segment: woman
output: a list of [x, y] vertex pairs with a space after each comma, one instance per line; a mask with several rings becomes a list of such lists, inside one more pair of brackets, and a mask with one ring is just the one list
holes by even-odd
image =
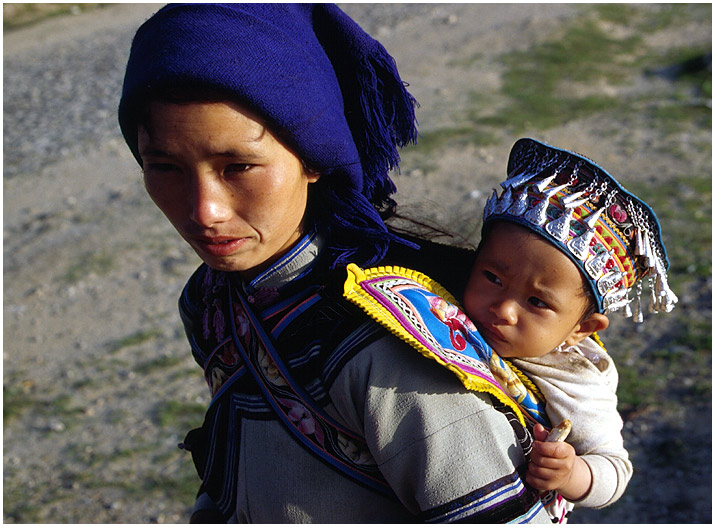
[[402, 238], [386, 228], [383, 218], [394, 212], [394, 186], [387, 173], [399, 163], [398, 148], [416, 139], [413, 101], [385, 50], [334, 5], [178, 4], [162, 9], [137, 31], [130, 54], [119, 111], [120, 126], [128, 144], [143, 169], [148, 194], [204, 262], [188, 282], [180, 300], [180, 310], [194, 356], [203, 369], [213, 397], [202, 427], [189, 433], [184, 446], [192, 452], [202, 483], [191, 521], [298, 522], [487, 521], [548, 522], [537, 493], [520, 480], [531, 438], [509, 409], [486, 394], [466, 391], [452, 374], [419, 355], [341, 297], [346, 265], [396, 264], [421, 269], [455, 291], [462, 290], [472, 256], [466, 252]]

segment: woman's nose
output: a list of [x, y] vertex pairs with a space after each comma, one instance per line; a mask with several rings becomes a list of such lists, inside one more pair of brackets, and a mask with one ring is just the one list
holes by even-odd
[[195, 174], [190, 190], [191, 194], [190, 198], [190, 219], [194, 222], [206, 228], [210, 228], [217, 224], [227, 221], [230, 217], [232, 195], [225, 187], [218, 178], [206, 171]]
[[490, 310], [502, 324], [512, 325], [516, 324], [517, 318], [518, 305], [515, 300], [508, 298], [502, 298], [494, 301], [491, 305]]

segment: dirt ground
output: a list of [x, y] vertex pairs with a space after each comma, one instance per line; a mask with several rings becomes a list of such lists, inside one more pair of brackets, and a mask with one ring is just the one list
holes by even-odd
[[[133, 31], [158, 5], [118, 4], [49, 20], [4, 34], [4, 344], [3, 519], [9, 523], [184, 523], [198, 482], [188, 455], [175, 448], [187, 430], [199, 424], [209, 395], [183, 336], [176, 308], [181, 287], [199, 262], [143, 192], [140, 171], [122, 140], [115, 118], [123, 71]], [[343, 7], [388, 48], [421, 105], [418, 115], [423, 136], [446, 134], [473, 112], [476, 94], [495, 94], [480, 107], [498, 102], [507, 69], [500, 56], [533, 48], [592, 11], [584, 4], [347, 4]], [[493, 186], [503, 179], [510, 145], [525, 134], [587, 155], [603, 166], [663, 186], [686, 174], [711, 174], [711, 129], [696, 125], [668, 134], [650, 121], [630, 121], [626, 130], [605, 113], [595, 113], [543, 129], [503, 127], [487, 141], [445, 140], [436, 150], [405, 151], [396, 199], [412, 213], [440, 222], [474, 243], [481, 205]], [[572, 523], [710, 523], [712, 516], [710, 359], [698, 366], [705, 387], [693, 405], [659, 399], [626, 414], [625, 436], [636, 473], [625, 496], [614, 506], [601, 511], [578, 511]], [[645, 33], [645, 45], [655, 49], [710, 45], [712, 17], [686, 19]], [[712, 281], [701, 277], [679, 292], [682, 308], [710, 324]], [[666, 93], [669, 80], [636, 76], [634, 83], [594, 87], [617, 96]], [[666, 338], [670, 329], [659, 317], [638, 339], [637, 350]], [[613, 351], [617, 361], [638, 360], [638, 350], [626, 354]], [[624, 27], [601, 22], [614, 39]], [[626, 332], [626, 323], [617, 323], [613, 335]]]

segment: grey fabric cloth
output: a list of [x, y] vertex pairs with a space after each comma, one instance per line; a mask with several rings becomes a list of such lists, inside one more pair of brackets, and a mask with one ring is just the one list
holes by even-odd
[[[334, 404], [326, 410], [336, 421], [364, 434], [372, 453], [401, 502], [393, 501], [364, 488], [317, 460], [293, 439], [278, 421], [243, 421], [238, 479], [238, 501], [234, 521], [241, 523], [368, 523], [415, 522], [422, 511], [447, 503], [511, 474], [525, 462], [523, 453], [505, 416], [494, 409], [489, 397], [464, 390], [457, 378], [391, 335], [377, 341], [348, 362], [333, 384], [329, 394]], [[551, 523], [542, 508], [532, 519], [531, 523]]]
[[633, 468], [624, 445], [621, 433], [623, 422], [618, 412], [616, 391], [618, 380], [617, 370], [612, 360], [601, 346], [589, 338], [574, 348], [562, 352], [554, 351], [538, 358], [512, 360], [513, 364], [530, 378], [546, 398], [546, 411], [553, 425], [570, 418], [573, 428], [567, 440], [588, 465], [593, 475], [593, 482], [589, 493], [581, 500], [575, 503], [576, 507], [600, 508], [611, 504], [622, 496], [632, 475]]
[[[363, 432], [373, 455], [385, 477], [407, 508], [415, 514], [448, 502], [509, 475], [525, 462], [522, 448], [518, 445], [513, 431], [503, 414], [494, 409], [487, 395], [466, 390], [455, 375], [410, 347], [390, 337], [377, 342], [349, 362], [336, 380], [330, 394], [341, 415], [348, 420], [346, 424]], [[533, 523], [550, 523], [543, 510], [533, 519]]]

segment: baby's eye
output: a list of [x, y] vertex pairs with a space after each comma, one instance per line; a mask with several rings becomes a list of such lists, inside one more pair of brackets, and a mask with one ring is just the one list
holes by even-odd
[[485, 277], [488, 281], [497, 285], [501, 285], [502, 283], [498, 276], [497, 276], [489, 271], [484, 271], [483, 273]]
[[529, 303], [538, 308], [545, 309], [549, 309], [550, 307], [549, 305], [540, 299], [536, 297], [530, 297], [529, 302]]

